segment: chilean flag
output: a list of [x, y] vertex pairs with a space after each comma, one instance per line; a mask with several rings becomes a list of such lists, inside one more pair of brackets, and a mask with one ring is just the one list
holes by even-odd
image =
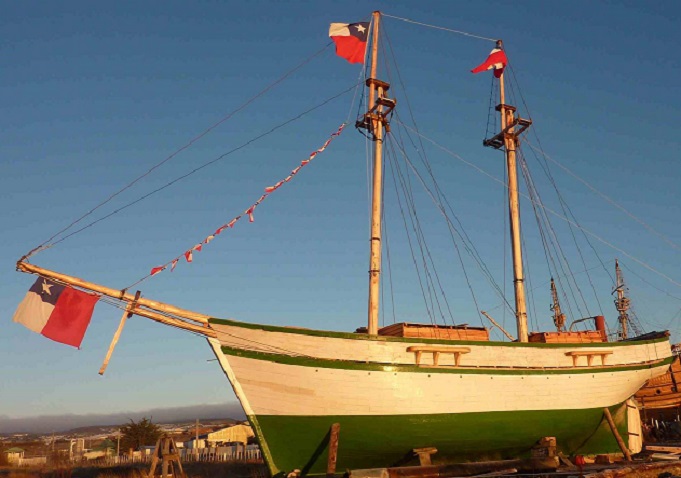
[[336, 45], [336, 54], [351, 63], [364, 63], [369, 27], [369, 22], [351, 23], [350, 24], [342, 23], [330, 23], [329, 35]]
[[471, 70], [472, 73], [477, 73], [491, 69], [494, 69], [494, 76], [497, 78], [501, 77], [505, 67], [507, 65], [508, 61], [504, 51], [500, 48], [496, 48], [491, 51], [489, 56], [483, 63]]
[[32, 286], [14, 314], [13, 321], [24, 325], [29, 329], [55, 341], [79, 348], [87, 328], [90, 322], [94, 307], [99, 298], [96, 294], [85, 293], [68, 286], [58, 284], [40, 276]]

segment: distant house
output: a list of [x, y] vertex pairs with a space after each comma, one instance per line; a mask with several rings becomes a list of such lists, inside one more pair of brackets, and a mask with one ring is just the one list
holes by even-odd
[[198, 440], [194, 439], [184, 442], [184, 447], [188, 449], [195, 449], [210, 448], [225, 445], [239, 443], [246, 445], [250, 437], [255, 437], [252, 428], [248, 425], [238, 424], [211, 432], [199, 435]]
[[206, 439], [210, 447], [211, 446], [216, 446], [224, 444], [241, 443], [245, 445], [248, 443], [249, 438], [254, 437], [254, 433], [250, 425], [239, 424], [218, 430], [207, 435]]
[[116, 451], [116, 444], [108, 439], [104, 439], [99, 445], [95, 446], [92, 450], [83, 452], [82, 457], [86, 460], [92, 460], [106, 457], [114, 455]]
[[20, 459], [19, 464], [22, 466], [34, 466], [45, 465], [47, 462], [47, 457], [45, 456], [34, 456], [36, 457], [24, 458]]
[[93, 451], [88, 451], [83, 453], [82, 458], [86, 460], [93, 460], [106, 457], [110, 455], [107, 452], [107, 450], [91, 450]]
[[145, 456], [149, 456], [152, 455], [156, 447], [155, 445], [148, 445], [146, 446], [141, 446], [138, 450], [141, 454]]
[[183, 442], [183, 448], [190, 449], [201, 449], [206, 448], [206, 441], [205, 439], [207, 435], [199, 435], [199, 439], [192, 439], [185, 442]]
[[7, 463], [12, 464], [19, 464], [24, 457], [25, 452], [22, 448], [14, 447], [8, 449], [3, 452], [6, 456], [7, 460]]

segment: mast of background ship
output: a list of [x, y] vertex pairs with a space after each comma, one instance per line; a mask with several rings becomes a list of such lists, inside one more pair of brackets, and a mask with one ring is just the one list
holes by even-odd
[[369, 88], [369, 96], [368, 111], [356, 126], [365, 128], [371, 133], [374, 145], [372, 208], [370, 246], [369, 286], [368, 311], [368, 334], [378, 335], [379, 296], [381, 257], [382, 181], [383, 166], [382, 160], [384, 129], [387, 123], [385, 116], [394, 106], [394, 101], [384, 98], [385, 92], [389, 89], [389, 84], [376, 79], [378, 55], [378, 47], [380, 12], [373, 12], [372, 25], [371, 69], [369, 79], [365, 82]]
[[[504, 73], [502, 72], [499, 79], [500, 91], [500, 103], [497, 107], [501, 118], [501, 132], [489, 140], [485, 140], [484, 144], [499, 149], [503, 147], [505, 152], [508, 182], [509, 211], [514, 280], [517, 332], [518, 342], [528, 342], [527, 314], [525, 292], [520, 232], [520, 221], [516, 153], [516, 149], [519, 144], [518, 135], [528, 127], [532, 122], [515, 116], [516, 108], [505, 104]], [[497, 40], [497, 48], [502, 49], [502, 40]]]
[[618, 260], [616, 260], [616, 287], [615, 291], [617, 294], [617, 298], [614, 302], [619, 314], [618, 318], [619, 324], [618, 339], [628, 339], [628, 326], [629, 318], [627, 313], [630, 303], [630, 299], [625, 296], [624, 282], [621, 270], [619, 266]]

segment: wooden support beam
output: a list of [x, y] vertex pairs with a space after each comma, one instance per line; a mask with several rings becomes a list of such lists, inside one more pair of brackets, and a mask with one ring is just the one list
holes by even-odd
[[207, 326], [205, 327], [189, 323], [179, 319], [162, 315], [156, 312], [144, 309], [138, 307], [132, 312], [136, 315], [148, 318], [160, 323], [200, 334], [208, 337], [217, 338], [217, 333], [213, 329]]
[[437, 453], [437, 448], [433, 447], [427, 447], [423, 448], [413, 449], [413, 452], [418, 456], [419, 460], [419, 466], [427, 466], [432, 465], [431, 455]]
[[103, 363], [99, 371], [100, 376], [105, 372], [114, 349], [120, 337], [123, 328], [128, 318], [129, 318], [133, 315], [133, 311], [142, 292], [138, 290], [135, 295], [135, 299], [127, 306], [121, 318], [118, 328], [115, 333]]
[[423, 353], [431, 353], [433, 358], [432, 359], [433, 366], [439, 366], [439, 358], [440, 354], [445, 354], [449, 353], [453, 354], [455, 364], [456, 368], [460, 366], [460, 358], [462, 354], [470, 353], [470, 347], [435, 346], [427, 346], [411, 346], [407, 347], [407, 352], [413, 352], [415, 355], [415, 364], [420, 367], [421, 363], [421, 358]]
[[[181, 465], [180, 456], [174, 441], [169, 435], [164, 435], [158, 439], [155, 447], [149, 471], [146, 478], [187, 478]], [[156, 470], [160, 460], [161, 464], [161, 475], [157, 475]]]
[[663, 452], [677, 454], [681, 454], [681, 447], [677, 446], [666, 446], [650, 445], [646, 445], [645, 448], [646, 451]]
[[510, 469], [515, 469], [522, 473], [555, 472], [558, 466], [558, 457], [544, 457], [542, 458], [520, 459], [497, 461], [463, 463], [442, 465], [418, 466], [350, 470], [348, 474], [349, 478], [428, 478], [470, 476], [497, 476], [501, 473], [510, 472]]
[[632, 461], [631, 454], [624, 442], [618, 431], [611, 414], [607, 407], [603, 409], [604, 415], [617, 442], [625, 457], [627, 461]]
[[507, 338], [512, 341], [515, 341], [515, 338], [510, 334], [493, 319], [488, 313], [484, 311], [480, 311], [482, 314], [490, 320], [494, 326], [498, 327]]
[[329, 449], [328, 454], [327, 469], [326, 473], [327, 477], [335, 476], [336, 468], [338, 451], [339, 439], [340, 423], [333, 423], [330, 429]]

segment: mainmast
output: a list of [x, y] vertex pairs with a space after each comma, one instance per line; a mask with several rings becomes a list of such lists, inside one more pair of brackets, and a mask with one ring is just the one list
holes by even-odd
[[617, 293], [617, 297], [614, 302], [619, 313], [618, 318], [619, 324], [618, 339], [628, 339], [628, 328], [629, 320], [628, 311], [630, 303], [630, 299], [625, 296], [625, 286], [621, 270], [619, 266], [618, 260], [616, 260], [616, 285], [615, 292]]
[[384, 96], [391, 85], [376, 78], [378, 59], [378, 47], [380, 12], [374, 11], [373, 18], [370, 78], [365, 81], [369, 89], [368, 112], [356, 123], [356, 127], [365, 129], [370, 133], [374, 143], [373, 184], [370, 248], [368, 319], [368, 333], [373, 336], [378, 334], [379, 295], [381, 260], [382, 200], [382, 182], [383, 164], [382, 160], [384, 129], [388, 131], [388, 123], [386, 117], [395, 106], [395, 100], [388, 98]]
[[[508, 182], [509, 211], [514, 280], [517, 330], [518, 341], [527, 343], [528, 339], [527, 313], [521, 244], [519, 202], [516, 155], [516, 149], [519, 145], [518, 135], [530, 126], [531, 121], [515, 116], [516, 108], [505, 103], [504, 76], [503, 71], [499, 77], [500, 93], [500, 104], [495, 108], [500, 112], [501, 132], [490, 139], [484, 141], [483, 145], [499, 149], [503, 147], [505, 152]], [[502, 40], [497, 40], [497, 48], [502, 49]]]

